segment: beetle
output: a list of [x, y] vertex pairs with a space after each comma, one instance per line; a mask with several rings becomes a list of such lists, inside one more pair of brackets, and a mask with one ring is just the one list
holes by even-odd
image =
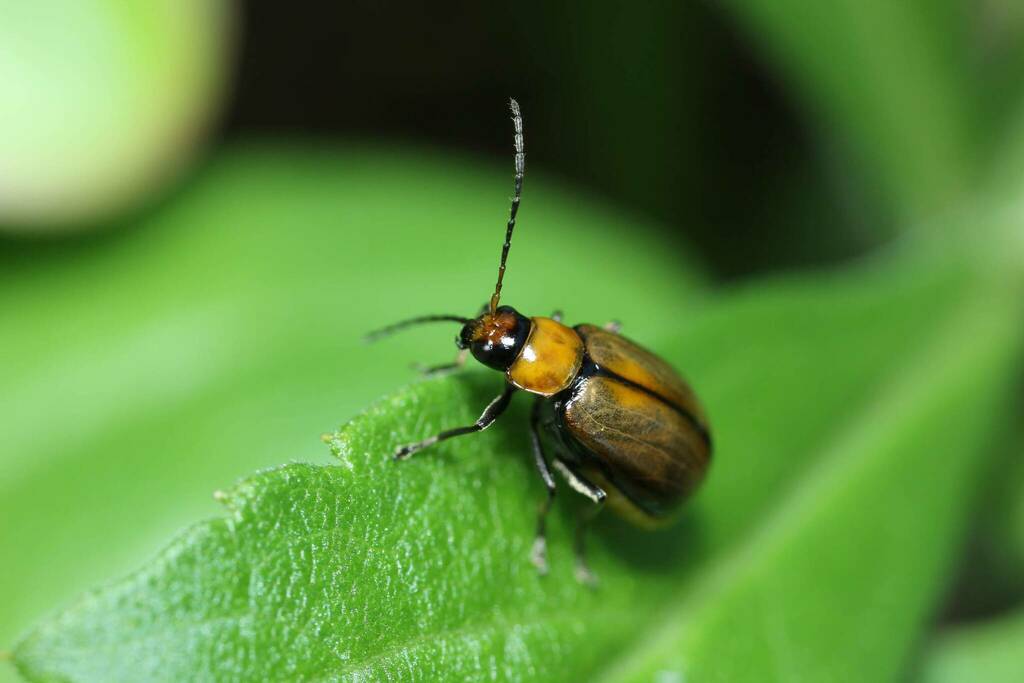
[[[504, 413], [516, 391], [535, 395], [529, 422], [534, 463], [548, 493], [539, 508], [531, 558], [541, 574], [547, 572], [545, 522], [557, 489], [552, 469], [557, 470], [571, 488], [593, 501], [592, 513], [581, 518], [576, 529], [577, 578], [585, 582], [594, 581], [584, 557], [584, 532], [588, 521], [606, 505], [632, 523], [649, 528], [668, 522], [679, 505], [700, 485], [710, 465], [712, 442], [706, 414], [691, 388], [667, 362], [619, 334], [619, 324], [566, 326], [559, 312], [547, 317], [527, 317], [499, 301], [521, 195], [525, 166], [522, 116], [516, 100], [510, 101], [514, 131], [514, 190], [495, 288], [489, 301], [475, 318], [452, 315], [430, 315], [405, 320], [368, 335], [372, 340], [410, 326], [440, 321], [457, 322], [463, 326], [455, 341], [460, 352], [455, 362], [426, 369], [427, 375], [461, 367], [470, 353], [481, 364], [505, 374], [504, 388], [473, 424], [444, 431], [419, 442], [399, 446], [393, 455], [400, 461], [433, 444], [488, 428]], [[541, 433], [556, 447], [549, 458]]]

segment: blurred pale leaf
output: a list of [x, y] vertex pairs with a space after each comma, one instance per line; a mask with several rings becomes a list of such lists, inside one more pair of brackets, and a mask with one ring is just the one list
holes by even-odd
[[195, 526], [140, 572], [84, 598], [31, 633], [14, 652], [19, 667], [32, 680], [188, 679], [203, 678], [365, 680], [793, 680], [888, 680], [903, 670], [949, 573], [989, 453], [988, 436], [1004, 421], [1020, 333], [1019, 291], [968, 248], [950, 257], [917, 248], [838, 276], [821, 275], [761, 283], [698, 306], [661, 331], [656, 349], [688, 373], [708, 406], [718, 445], [710, 479], [681, 526], [650, 535], [607, 519], [592, 538], [593, 563], [603, 583], [592, 592], [572, 580], [566, 493], [553, 523], [551, 576], [539, 578], [526, 558], [541, 488], [530, 466], [522, 406], [484, 434], [454, 441], [398, 466], [389, 457], [394, 444], [470, 421], [501, 383], [497, 375], [479, 372], [416, 384], [379, 403], [338, 432], [334, 445], [342, 464], [330, 466], [295, 464], [251, 477], [225, 496], [226, 516]]
[[143, 202], [191, 156], [220, 104], [232, 52], [235, 6], [230, 0], [153, 0], [127, 3], [108, 0], [64, 0], [57, 2], [0, 2], [0, 167], [0, 229], [36, 230], [87, 225]]
[[940, 636], [927, 652], [922, 673], [917, 679], [922, 683], [961, 683], [965, 681], [981, 681], [985, 683], [1016, 683], [1024, 679], [1024, 613], [1016, 612], [982, 624], [962, 626]]
[[[318, 437], [384, 393], [416, 377], [410, 364], [447, 362], [455, 352], [452, 326], [427, 327], [370, 347], [360, 342], [364, 332], [399, 318], [429, 312], [473, 313], [491, 293], [508, 208], [512, 164], [486, 165], [425, 154], [363, 149], [261, 145], [228, 150], [155, 214], [129, 229], [61, 244], [0, 244], [0, 409], [5, 433], [0, 445], [0, 647], [9, 647], [32, 621], [112, 574], [122, 574], [153, 554], [177, 528], [217, 511], [210, 492], [255, 469], [294, 459], [325, 462], [330, 456]], [[640, 337], [651, 338], [677, 330], [699, 276], [650, 223], [554, 182], [534, 168], [527, 176], [517, 241], [510, 255], [506, 292], [509, 303], [544, 314], [555, 308], [588, 319], [620, 318]]]

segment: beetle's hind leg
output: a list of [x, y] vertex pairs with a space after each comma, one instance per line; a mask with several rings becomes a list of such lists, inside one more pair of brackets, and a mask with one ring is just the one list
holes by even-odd
[[513, 385], [507, 384], [503, 392], [490, 403], [476, 422], [471, 425], [448, 430], [419, 442], [405, 445], [398, 448], [394, 454], [395, 460], [403, 460], [422, 449], [444, 440], [466, 434], [478, 432], [490, 426], [507, 408], [515, 389]]
[[593, 586], [597, 584], [597, 578], [589, 568], [586, 559], [585, 536], [590, 523], [602, 510], [607, 496], [604, 490], [591, 482], [569, 465], [556, 459], [553, 464], [566, 479], [570, 486], [575, 490], [590, 499], [595, 504], [585, 512], [581, 513], [577, 522], [574, 547], [576, 558], [576, 564], [575, 577], [582, 583]]
[[541, 441], [539, 432], [540, 410], [544, 399], [539, 397], [535, 400], [530, 417], [530, 428], [531, 442], [534, 455], [535, 465], [546, 488], [547, 494], [540, 506], [538, 513], [535, 539], [531, 552], [531, 560], [541, 575], [546, 574], [548, 570], [547, 560], [546, 519], [556, 493], [556, 486], [555, 481], [546, 459]]

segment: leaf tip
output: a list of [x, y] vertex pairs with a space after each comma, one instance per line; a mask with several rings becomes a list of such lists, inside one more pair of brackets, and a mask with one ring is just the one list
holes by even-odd
[[349, 457], [350, 453], [350, 445], [340, 432], [334, 432], [321, 435], [321, 439], [328, 447], [332, 454], [347, 470], [354, 471], [354, 466]]

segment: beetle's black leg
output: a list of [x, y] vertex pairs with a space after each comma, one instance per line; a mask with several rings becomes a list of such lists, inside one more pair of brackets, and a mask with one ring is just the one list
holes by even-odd
[[460, 369], [464, 366], [467, 359], [468, 349], [464, 349], [459, 351], [454, 362], [431, 366], [426, 366], [419, 364], [414, 364], [414, 369], [427, 377], [443, 373], [448, 371]]
[[620, 321], [617, 320], [613, 320], [608, 322], [604, 325], [604, 329], [613, 333], [618, 334], [620, 331], [622, 326]]
[[541, 574], [546, 574], [548, 569], [546, 557], [546, 518], [556, 493], [556, 484], [544, 454], [538, 427], [542, 398], [538, 398], [535, 402], [531, 411], [530, 424], [530, 432], [536, 467], [546, 487], [547, 495], [540, 506], [537, 519], [537, 527], [535, 539], [531, 553], [531, 560]]
[[604, 497], [600, 502], [579, 514], [576, 527], [574, 548], [576, 557], [576, 563], [575, 576], [579, 582], [593, 586], [597, 584], [597, 576], [590, 570], [586, 560], [585, 543], [587, 530], [591, 522], [602, 510], [604, 506]]
[[563, 318], [563, 312], [560, 310], [555, 310], [550, 316], [550, 318], [557, 322], [561, 322]]
[[405, 445], [398, 448], [394, 456], [396, 460], [403, 460], [416, 452], [436, 443], [454, 437], [466, 434], [478, 432], [490, 426], [505, 410], [509, 405], [511, 397], [515, 390], [513, 385], [507, 384], [503, 392], [488, 405], [481, 416], [474, 424], [467, 426], [444, 431], [439, 434], [419, 442]]
[[589, 498], [596, 504], [580, 517], [577, 524], [575, 537], [576, 567], [576, 578], [582, 583], [596, 586], [597, 578], [590, 570], [585, 560], [585, 535], [587, 526], [602, 509], [607, 496], [603, 489], [589, 481], [567, 464], [557, 459], [553, 464], [566, 479], [569, 484], [573, 489]]

